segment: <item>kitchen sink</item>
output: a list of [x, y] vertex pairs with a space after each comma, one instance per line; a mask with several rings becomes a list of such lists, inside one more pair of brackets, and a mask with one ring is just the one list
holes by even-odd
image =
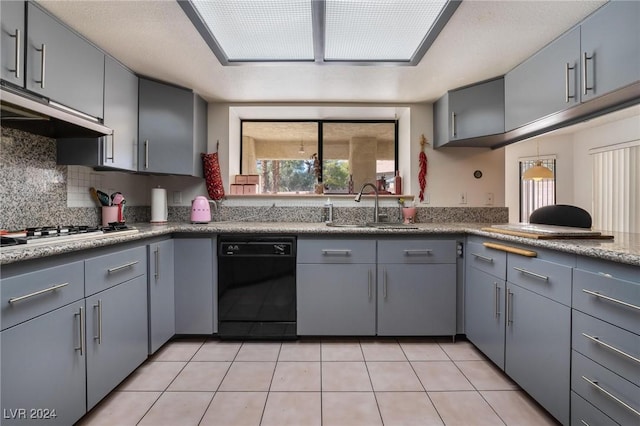
[[347, 223], [343, 224], [329, 223], [325, 224], [330, 227], [345, 228], [370, 228], [393, 229], [418, 229], [416, 225], [400, 223], [388, 222], [370, 222], [368, 223]]

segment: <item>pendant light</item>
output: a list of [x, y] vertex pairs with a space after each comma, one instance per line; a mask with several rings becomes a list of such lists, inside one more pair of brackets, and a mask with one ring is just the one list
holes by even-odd
[[537, 159], [532, 167], [530, 167], [523, 173], [522, 178], [524, 180], [531, 180], [538, 181], [550, 179], [554, 179], [554, 172], [550, 169], [542, 164], [542, 162], [539, 157], [539, 144], [537, 144]]

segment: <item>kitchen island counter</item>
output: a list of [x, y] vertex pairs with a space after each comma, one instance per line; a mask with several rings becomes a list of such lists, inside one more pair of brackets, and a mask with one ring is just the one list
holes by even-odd
[[625, 264], [640, 265], [640, 234], [624, 233], [613, 233], [614, 240], [565, 240], [542, 240], [511, 236], [483, 230], [489, 224], [465, 223], [421, 223], [406, 227], [334, 227], [321, 223], [242, 222], [212, 222], [208, 224], [195, 224], [175, 222], [161, 225], [152, 225], [148, 223], [135, 223], [130, 225], [138, 229], [137, 233], [122, 235], [115, 234], [96, 239], [90, 239], [34, 246], [24, 245], [0, 248], [0, 265], [4, 265], [27, 260], [40, 258], [138, 240], [175, 234], [202, 234], [241, 233], [288, 234], [294, 235], [353, 236], [363, 237], [388, 236], [401, 237], [439, 235], [463, 235], [472, 234], [492, 238], [513, 244], [543, 248], [603, 259]]

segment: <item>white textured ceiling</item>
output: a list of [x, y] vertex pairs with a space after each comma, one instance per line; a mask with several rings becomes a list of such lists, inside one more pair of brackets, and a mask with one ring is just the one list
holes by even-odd
[[465, 0], [420, 63], [414, 67], [383, 66], [379, 67], [302, 64], [293, 65], [269, 64], [222, 67], [174, 0], [131, 1], [125, 0], [95, 0], [83, 1], [51, 0], [38, 2], [63, 21], [137, 73], [193, 89], [209, 101], [227, 102], [344, 102], [399, 103], [432, 102], [448, 90], [504, 74], [602, 5], [605, 1], [516, 1], [512, 0], [490, 1]]

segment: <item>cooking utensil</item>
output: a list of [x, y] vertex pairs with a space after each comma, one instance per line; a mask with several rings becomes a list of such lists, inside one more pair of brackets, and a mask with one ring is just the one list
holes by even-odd
[[98, 195], [96, 188], [92, 187], [90, 187], [89, 190], [93, 199], [101, 206], [103, 205]]
[[103, 207], [104, 206], [110, 206], [111, 204], [111, 200], [109, 196], [109, 195], [102, 191], [98, 190], [96, 190], [98, 198]]
[[112, 194], [111, 193], [111, 198], [112, 204], [121, 204], [124, 199], [124, 197], [121, 192], [116, 192]]

